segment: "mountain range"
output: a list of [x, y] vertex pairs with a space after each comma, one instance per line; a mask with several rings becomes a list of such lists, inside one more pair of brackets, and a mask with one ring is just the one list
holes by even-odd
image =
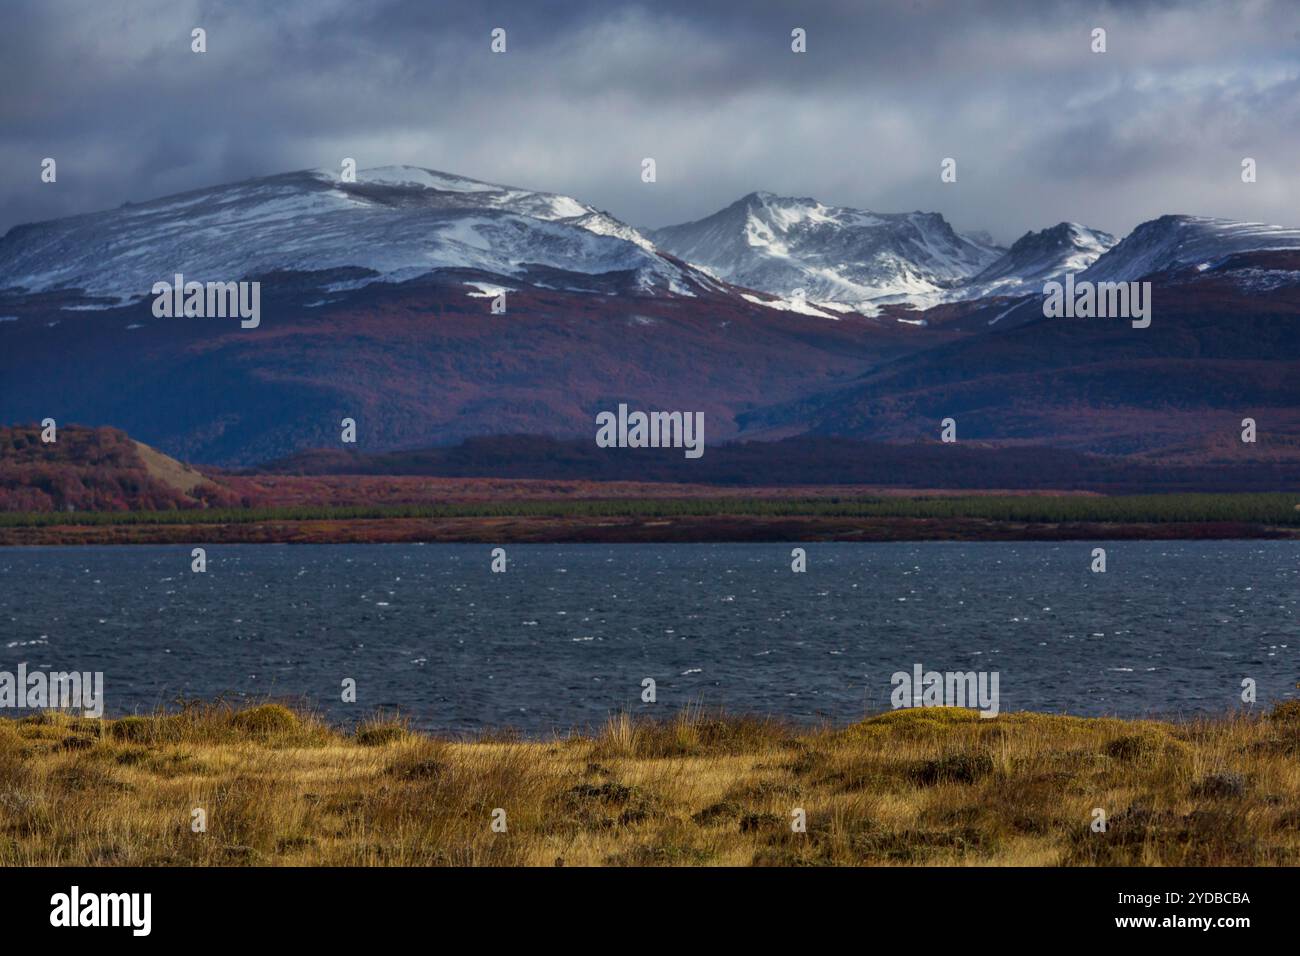
[[[359, 171], [353, 183], [321, 170], [282, 174], [11, 229], [0, 241], [0, 421], [56, 420], [120, 427], [166, 453], [206, 463], [245, 465], [309, 449], [338, 447], [340, 419], [355, 418], [360, 448], [371, 452], [444, 445], [483, 435], [589, 436], [596, 413], [619, 404], [704, 411], [709, 442], [809, 435], [892, 441], [933, 440], [941, 418], [955, 417], [962, 441], [1045, 444], [1082, 451], [1200, 461], [1222, 456], [1300, 457], [1300, 229], [1191, 216], [1162, 216], [1121, 238], [1072, 222], [1025, 234], [1005, 250], [983, 235], [958, 233], [939, 213], [874, 213], [756, 191], [697, 222], [641, 231], [579, 200], [409, 166]], [[1046, 319], [1038, 305], [1044, 283], [1067, 274], [1097, 281], [1148, 280], [1155, 286], [1152, 327], [1136, 331], [1123, 321]], [[179, 273], [191, 281], [261, 281], [263, 322], [254, 330], [222, 318], [154, 318], [150, 289]], [[1265, 436], [1254, 448], [1233, 441], [1241, 419], [1254, 413]]]

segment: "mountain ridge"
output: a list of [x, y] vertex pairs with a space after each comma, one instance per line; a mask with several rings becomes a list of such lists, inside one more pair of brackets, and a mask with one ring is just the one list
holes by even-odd
[[[1186, 216], [1160, 217], [1099, 252], [1113, 237], [1071, 222], [1031, 232], [1001, 252], [958, 234], [936, 213], [874, 214], [756, 192], [741, 198], [718, 224], [732, 250], [746, 255], [750, 226], [769, 247], [792, 229], [830, 264], [841, 251], [865, 270], [899, 268], [899, 248], [928, 250], [948, 274], [931, 273], [920, 305], [904, 296], [867, 314], [819, 303], [815, 286], [766, 293], [716, 277], [599, 209], [567, 196], [502, 186], [415, 167], [383, 167], [344, 185], [322, 171], [285, 174], [50, 223], [15, 227], [0, 242], [0, 421], [75, 421], [120, 427], [171, 456], [235, 467], [338, 443], [341, 419], [354, 418], [364, 450], [447, 445], [482, 435], [521, 432], [570, 439], [590, 435], [595, 414], [624, 402], [634, 407], [703, 412], [709, 445], [736, 439], [777, 440], [808, 433], [891, 441], [932, 435], [942, 417], [958, 417], [963, 439], [1048, 444], [1089, 452], [1196, 457], [1215, 453], [1234, 420], [1256, 413], [1270, 448], [1289, 456], [1300, 425], [1292, 380], [1300, 381], [1293, 341], [1300, 302], [1300, 230]], [[1142, 277], [1155, 285], [1154, 325], [1136, 332], [1121, 321], [1047, 319], [1039, 305], [1038, 280], [1096, 254], [1078, 277]], [[150, 285], [181, 270], [188, 279], [259, 279], [263, 319], [257, 328], [195, 316], [154, 317], [147, 300]], [[795, 262], [789, 275], [802, 281], [808, 265]], [[506, 311], [492, 309], [504, 290]]]
[[0, 240], [0, 291], [26, 296], [81, 292], [86, 309], [142, 300], [155, 282], [180, 273], [191, 279], [227, 281], [280, 273], [322, 274], [322, 295], [375, 282], [399, 282], [445, 270], [467, 270], [527, 283], [583, 290], [582, 277], [603, 279], [600, 290], [629, 295], [745, 295], [754, 304], [831, 319], [853, 310], [870, 317], [893, 305], [922, 310], [945, 303], [1037, 293], [1044, 282], [1070, 272], [1098, 281], [1135, 278], [1174, 267], [1213, 266], [1235, 252], [1300, 249], [1300, 229], [1179, 214], [1143, 222], [1122, 239], [1071, 221], [1027, 233], [1005, 250], [978, 232], [958, 233], [939, 212], [879, 213], [756, 189], [699, 220], [644, 231], [572, 196], [503, 185], [417, 166], [385, 166], [358, 171], [355, 182], [344, 182], [331, 170], [309, 169], [243, 180], [69, 217], [14, 226]]
[[352, 285], [415, 278], [440, 269], [471, 269], [507, 277], [525, 278], [536, 268], [581, 274], [631, 273], [639, 290], [687, 295], [718, 285], [701, 273], [661, 256], [637, 230], [571, 197], [501, 186], [417, 167], [382, 167], [361, 172], [356, 182], [341, 182], [320, 170], [304, 170], [211, 187], [99, 212], [13, 227], [0, 241], [0, 287], [37, 293], [72, 289], [116, 305], [146, 297], [154, 282], [180, 273], [199, 282], [243, 280], [274, 272], [328, 272], [345, 268], [366, 270], [367, 276]]
[[790, 299], [849, 306], [866, 314], [874, 314], [878, 305], [940, 297], [940, 293], [983, 269], [1002, 251], [958, 234], [940, 213], [920, 212], [884, 214], [828, 205], [809, 197], [782, 197], [767, 191], [754, 191], [701, 220], [646, 231], [655, 245], [732, 283]]

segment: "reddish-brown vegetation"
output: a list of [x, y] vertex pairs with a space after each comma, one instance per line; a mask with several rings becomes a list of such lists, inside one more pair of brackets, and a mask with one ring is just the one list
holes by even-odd
[[[292, 475], [288, 474], [219, 474], [223, 485], [261, 507], [345, 507], [371, 505], [415, 505], [493, 502], [626, 499], [704, 499], [735, 496], [738, 489], [707, 484], [652, 481], [609, 481], [474, 477], [441, 477], [412, 474], [377, 475], [341, 474]], [[891, 496], [932, 497], [952, 494], [951, 489], [898, 487], [864, 484], [745, 486], [744, 497], [766, 499], [887, 497]], [[995, 495], [1040, 494], [1092, 494], [1051, 489], [1024, 491], [1000, 489], [982, 489], [962, 494]]]
[[210, 507], [236, 507], [250, 503], [237, 493], [130, 439], [125, 432], [110, 427], [88, 428], [73, 425], [58, 427], [55, 442], [43, 443], [40, 425], [0, 426], [0, 511], [48, 512], [57, 511], [109, 511], [164, 510]]

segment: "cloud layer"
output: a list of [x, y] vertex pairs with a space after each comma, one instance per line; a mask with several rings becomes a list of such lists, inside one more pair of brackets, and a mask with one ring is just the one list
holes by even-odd
[[[756, 188], [882, 211], [937, 210], [963, 229], [987, 229], [1003, 242], [1067, 218], [1122, 235], [1142, 220], [1173, 211], [1300, 225], [1300, 9], [1290, 0], [1185, 3], [1036, 0], [988, 2], [803, 2], [513, 3], [331, 0], [218, 3], [145, 1], [6, 4], [0, 43], [0, 163], [0, 229], [229, 181], [356, 158], [360, 167], [408, 163], [505, 183], [572, 194], [636, 225], [652, 227], [702, 217]], [[1242, 184], [1239, 164], [1247, 155], [1258, 162], [1258, 183]], [[58, 183], [39, 183], [40, 161], [58, 159]], [[942, 158], [958, 159], [958, 183], [939, 182]], [[190, 30], [207, 29], [208, 53], [191, 53]], [[640, 182], [642, 158], [656, 158], [658, 182]], [[790, 31], [806, 29], [808, 53], [791, 53]], [[1107, 29], [1107, 53], [1090, 52], [1093, 28]], [[490, 52], [494, 27], [507, 30], [507, 53]]]

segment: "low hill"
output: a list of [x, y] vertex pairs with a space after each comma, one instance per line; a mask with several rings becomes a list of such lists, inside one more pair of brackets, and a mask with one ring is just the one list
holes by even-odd
[[0, 426], [0, 511], [48, 512], [59, 511], [137, 511], [239, 506], [246, 503], [232, 490], [196, 470], [133, 439], [119, 429], [109, 427], [59, 426], [54, 443], [44, 443], [39, 425]]

